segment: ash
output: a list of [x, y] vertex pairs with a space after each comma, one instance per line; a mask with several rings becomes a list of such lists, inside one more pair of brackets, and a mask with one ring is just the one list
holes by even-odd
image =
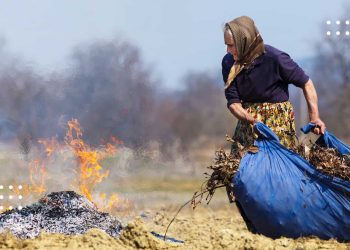
[[113, 237], [118, 237], [122, 229], [121, 223], [116, 218], [111, 216], [107, 213], [103, 213], [98, 211], [95, 205], [86, 198], [72, 191], [64, 191], [60, 192], [54, 192], [47, 195], [42, 198], [37, 202], [20, 210], [16, 209], [0, 214], [0, 232], [9, 231], [20, 239], [34, 238], [40, 234], [40, 230], [49, 233], [59, 233], [68, 235], [81, 234], [86, 233], [89, 229], [96, 228], [101, 229]]

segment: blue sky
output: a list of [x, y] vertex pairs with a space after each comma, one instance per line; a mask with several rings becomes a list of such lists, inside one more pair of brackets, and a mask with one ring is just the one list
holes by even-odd
[[294, 59], [298, 60], [312, 56], [314, 52], [314, 42], [322, 39], [321, 27], [326, 26], [325, 21], [329, 19], [333, 22], [343, 17], [344, 0], [296, 0], [292, 1], [264, 0], [239, 1], [231, 0], [171, 0], [56, 0], [28, 0], [24, 1], [16, 0], [0, 1], [0, 35], [6, 42], [5, 48], [24, 59], [42, 72], [49, 73], [56, 70], [64, 70], [68, 65], [70, 53], [75, 46], [87, 42], [121, 37], [139, 47], [146, 62], [152, 66], [155, 74], [170, 88], [177, 88], [179, 81], [184, 74], [190, 70], [201, 71], [206, 70], [216, 72], [220, 67], [221, 59], [225, 52], [222, 36], [222, 27], [225, 22], [241, 15], [249, 15], [254, 19], [266, 43], [274, 46], [289, 53]]

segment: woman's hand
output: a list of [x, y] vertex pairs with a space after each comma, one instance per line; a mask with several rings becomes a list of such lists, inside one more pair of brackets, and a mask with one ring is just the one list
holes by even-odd
[[326, 127], [324, 122], [319, 118], [311, 121], [310, 122], [312, 123], [316, 125], [316, 127], [311, 131], [317, 135], [324, 134]]
[[261, 122], [259, 120], [254, 118], [254, 120], [252, 122], [253, 125], [256, 125], [256, 123]]
[[244, 121], [245, 121], [254, 125], [259, 121], [250, 114], [243, 108], [241, 103], [232, 103], [229, 107], [229, 109], [234, 116], [238, 119]]

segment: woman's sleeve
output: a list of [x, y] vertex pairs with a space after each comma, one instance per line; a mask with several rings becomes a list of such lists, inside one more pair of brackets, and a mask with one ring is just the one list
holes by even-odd
[[232, 55], [228, 53], [223, 57], [222, 62], [222, 75], [224, 83], [226, 83], [229, 73], [231, 68], [234, 63], [234, 60]]
[[239, 93], [237, 87], [237, 83], [236, 81], [232, 81], [234, 82], [226, 89], [225, 90], [225, 96], [227, 100], [227, 109], [233, 103], [241, 103], [240, 96], [239, 98]]
[[283, 52], [282, 53], [278, 55], [279, 71], [280, 75], [284, 82], [288, 83], [287, 84], [291, 83], [298, 87], [302, 87], [309, 80], [309, 76], [305, 74], [305, 73], [301, 67], [295, 62], [292, 59], [287, 53]]
[[[225, 96], [227, 100], [227, 107], [228, 107], [233, 103], [239, 103], [241, 102], [236, 84], [233, 82], [225, 91]], [[222, 61], [222, 74], [224, 83], [226, 83], [230, 70], [234, 63], [234, 60], [232, 55], [228, 53], [224, 56], [224, 57]]]

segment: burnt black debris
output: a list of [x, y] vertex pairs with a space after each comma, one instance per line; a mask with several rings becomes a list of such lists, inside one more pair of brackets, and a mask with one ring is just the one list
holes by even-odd
[[122, 227], [121, 223], [114, 217], [107, 213], [99, 212], [94, 204], [84, 197], [72, 191], [64, 191], [60, 192], [54, 192], [47, 195], [42, 198], [37, 202], [20, 210], [18, 209], [11, 210], [0, 214], [0, 232], [9, 231], [19, 238], [23, 239], [30, 238], [34, 238], [40, 234], [40, 230], [50, 233], [60, 233], [68, 235], [81, 234], [86, 233], [89, 229], [96, 228], [103, 230], [112, 237], [117, 237], [121, 234]]

